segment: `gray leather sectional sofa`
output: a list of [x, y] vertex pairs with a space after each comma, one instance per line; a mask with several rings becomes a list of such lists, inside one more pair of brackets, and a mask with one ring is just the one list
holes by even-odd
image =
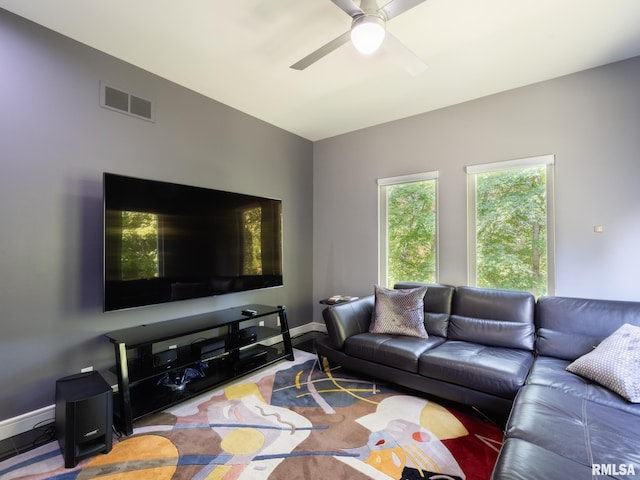
[[[368, 333], [374, 307], [374, 295], [327, 308], [323, 311], [328, 337], [316, 343], [317, 352], [335, 364], [422, 392], [476, 407], [482, 411], [503, 415], [506, 420], [505, 441], [494, 470], [492, 479], [591, 478], [640, 478], [640, 404], [630, 402], [613, 391], [566, 370], [574, 360], [593, 350], [600, 342], [626, 323], [640, 326], [640, 303], [559, 297], [542, 297], [536, 302], [532, 294], [521, 292], [429, 284], [424, 300], [425, 326], [430, 338]], [[395, 288], [412, 288], [424, 284], [400, 283]]]

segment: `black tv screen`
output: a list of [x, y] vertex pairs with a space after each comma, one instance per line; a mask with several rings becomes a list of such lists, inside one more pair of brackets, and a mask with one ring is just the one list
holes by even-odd
[[281, 286], [283, 282], [282, 269], [282, 241], [281, 200], [104, 173], [104, 310], [108, 311], [242, 291]]

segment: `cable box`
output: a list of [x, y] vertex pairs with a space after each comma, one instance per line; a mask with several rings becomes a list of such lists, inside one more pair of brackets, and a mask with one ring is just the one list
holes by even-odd
[[153, 366], [157, 368], [170, 368], [174, 362], [176, 362], [178, 357], [176, 349], [171, 349], [164, 351], [160, 352], [153, 355]]
[[257, 341], [257, 336], [258, 330], [256, 326], [251, 326], [240, 330], [239, 332], [240, 346], [244, 346], [248, 345]]
[[261, 346], [255, 346], [240, 351], [239, 353], [238, 364], [241, 369], [251, 368], [260, 364], [264, 363], [267, 359], [268, 352], [266, 348]]
[[225, 353], [226, 345], [226, 341], [224, 337], [218, 337], [196, 342], [192, 344], [192, 352], [201, 360], [207, 360]]

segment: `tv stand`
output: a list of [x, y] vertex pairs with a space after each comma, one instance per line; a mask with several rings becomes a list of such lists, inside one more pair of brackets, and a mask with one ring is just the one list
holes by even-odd
[[240, 376], [264, 367], [283, 359], [294, 360], [285, 307], [253, 304], [183, 318], [127, 328], [107, 333], [107, 338], [114, 344], [116, 361], [115, 370], [118, 381], [118, 391], [115, 395], [114, 410], [114, 426], [124, 435], [132, 434], [134, 421], [144, 416], [164, 409]]

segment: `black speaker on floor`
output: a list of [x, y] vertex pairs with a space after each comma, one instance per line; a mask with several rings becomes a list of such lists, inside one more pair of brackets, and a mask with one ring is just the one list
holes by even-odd
[[55, 419], [56, 433], [63, 455], [66, 468], [72, 468], [76, 466], [79, 460], [97, 453], [108, 453], [112, 447], [113, 392], [109, 385], [98, 372], [89, 372], [65, 377], [56, 381], [56, 396]]

